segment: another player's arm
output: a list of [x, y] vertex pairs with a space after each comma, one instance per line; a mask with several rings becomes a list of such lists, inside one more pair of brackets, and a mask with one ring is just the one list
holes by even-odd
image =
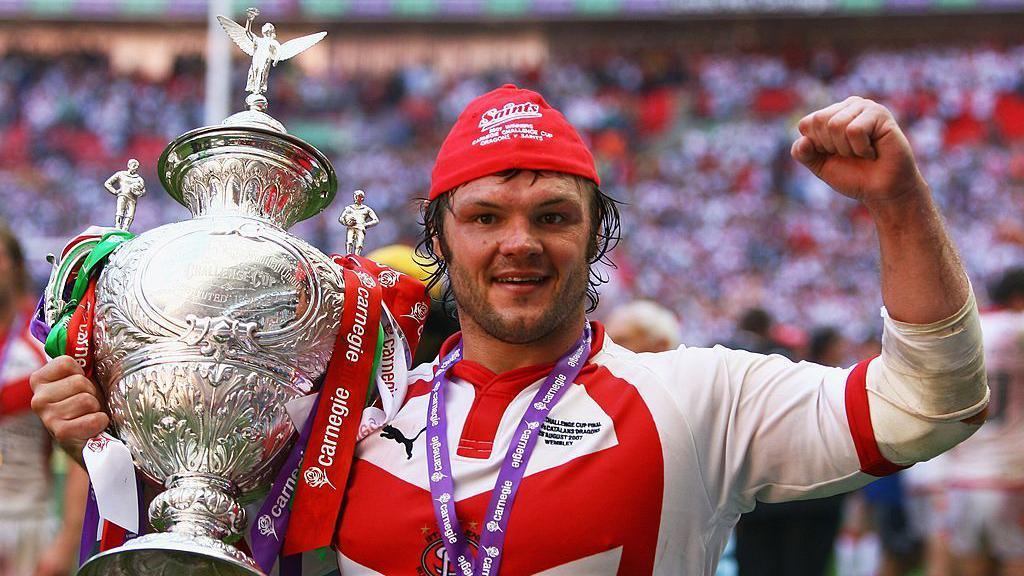
[[801, 135], [792, 146], [792, 155], [836, 191], [862, 202], [873, 216], [879, 236], [883, 301], [886, 305], [882, 357], [868, 369], [868, 393], [872, 420], [882, 453], [893, 462], [904, 464], [929, 458], [969, 436], [977, 427], [961, 421], [980, 422], [988, 399], [976, 305], [966, 275], [928, 187], [918, 169], [908, 142], [888, 109], [872, 101], [853, 97], [804, 117], [799, 124]]

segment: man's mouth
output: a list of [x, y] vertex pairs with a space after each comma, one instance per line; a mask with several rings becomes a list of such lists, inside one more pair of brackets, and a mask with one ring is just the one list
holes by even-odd
[[534, 284], [539, 283], [545, 280], [545, 277], [541, 276], [514, 276], [510, 277], [495, 278], [495, 282], [505, 284]]
[[533, 272], [523, 272], [519, 273], [506, 273], [497, 275], [493, 277], [493, 282], [505, 289], [510, 289], [517, 292], [529, 291], [542, 285], [549, 280], [549, 276], [541, 273]]

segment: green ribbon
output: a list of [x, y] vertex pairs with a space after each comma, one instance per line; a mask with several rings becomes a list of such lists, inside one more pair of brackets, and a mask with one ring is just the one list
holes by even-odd
[[115, 230], [106, 233], [87, 255], [78, 272], [69, 300], [65, 305], [45, 342], [45, 351], [51, 359], [66, 354], [67, 332], [67, 327], [74, 312], [87, 289], [91, 278], [101, 269], [103, 264], [110, 255], [118, 246], [134, 237], [131, 232], [119, 230]]

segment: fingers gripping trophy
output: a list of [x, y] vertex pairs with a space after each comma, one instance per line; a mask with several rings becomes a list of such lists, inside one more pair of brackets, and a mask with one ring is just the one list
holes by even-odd
[[[242, 505], [265, 493], [293, 441], [293, 427], [284, 408], [289, 401], [310, 394], [327, 366], [339, 328], [344, 297], [342, 273], [337, 264], [312, 246], [286, 232], [287, 228], [326, 209], [336, 193], [337, 179], [331, 163], [319, 150], [293, 135], [267, 113], [266, 87], [269, 67], [314, 45], [325, 32], [278, 44], [271, 23], [257, 36], [249, 30], [257, 12], [251, 9], [245, 27], [219, 16], [227, 34], [253, 58], [247, 88], [249, 109], [227, 118], [222, 124], [191, 130], [170, 143], [158, 160], [158, 173], [165, 190], [192, 213], [193, 219], [161, 226], [123, 243], [114, 250], [96, 281], [93, 337], [95, 377], [105, 395], [116, 434], [128, 447], [135, 465], [150, 480], [165, 487], [148, 508], [149, 522], [156, 531], [95, 556], [81, 568], [81, 575], [263, 575], [253, 559], [232, 545], [247, 524]], [[134, 201], [144, 190], [135, 160], [107, 181], [107, 189], [118, 196], [117, 227], [127, 229], [133, 217]], [[68, 279], [55, 273], [46, 294], [58, 299]], [[62, 305], [47, 303], [48, 311]]]

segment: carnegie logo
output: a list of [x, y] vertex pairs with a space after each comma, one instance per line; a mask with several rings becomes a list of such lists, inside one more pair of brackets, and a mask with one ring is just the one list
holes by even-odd
[[103, 451], [111, 441], [107, 438], [102, 436], [97, 436], [87, 441], [86, 448], [93, 452], [99, 453]]
[[523, 103], [518, 103], [508, 102], [500, 108], [492, 108], [483, 113], [480, 120], [479, 125], [480, 130], [485, 132], [494, 127], [511, 121], [530, 118], [542, 118], [539, 105], [527, 102]]
[[[330, 412], [323, 436], [317, 461], [319, 465], [329, 469], [334, 463], [334, 457], [336, 453], [338, 440], [344, 420], [349, 414], [347, 403], [350, 394], [346, 388], [338, 387], [330, 399]], [[304, 481], [313, 488], [317, 488], [326, 484], [333, 486], [328, 480], [325, 472], [321, 468], [314, 466], [307, 469], [304, 473]]]
[[368, 273], [362, 270], [355, 270], [354, 272], [357, 276], [364, 287], [369, 288], [373, 288], [376, 286], [376, 282], [373, 277]]
[[403, 315], [403, 317], [407, 317], [421, 323], [425, 321], [429, 312], [429, 307], [426, 303], [421, 301], [422, 302], [416, 302], [414, 306], [410, 310], [408, 314]]
[[378, 275], [378, 281], [382, 286], [387, 288], [394, 287], [397, 283], [399, 279], [399, 274], [395, 271], [391, 269], [384, 269]]
[[273, 520], [269, 514], [265, 514], [258, 519], [257, 527], [260, 534], [265, 537], [272, 536], [275, 540], [279, 540], [276, 530], [273, 523]]
[[314, 466], [307, 469], [303, 474], [305, 482], [312, 488], [318, 488], [327, 485], [336, 490], [336, 488], [330, 481], [325, 471], [317, 466]]

